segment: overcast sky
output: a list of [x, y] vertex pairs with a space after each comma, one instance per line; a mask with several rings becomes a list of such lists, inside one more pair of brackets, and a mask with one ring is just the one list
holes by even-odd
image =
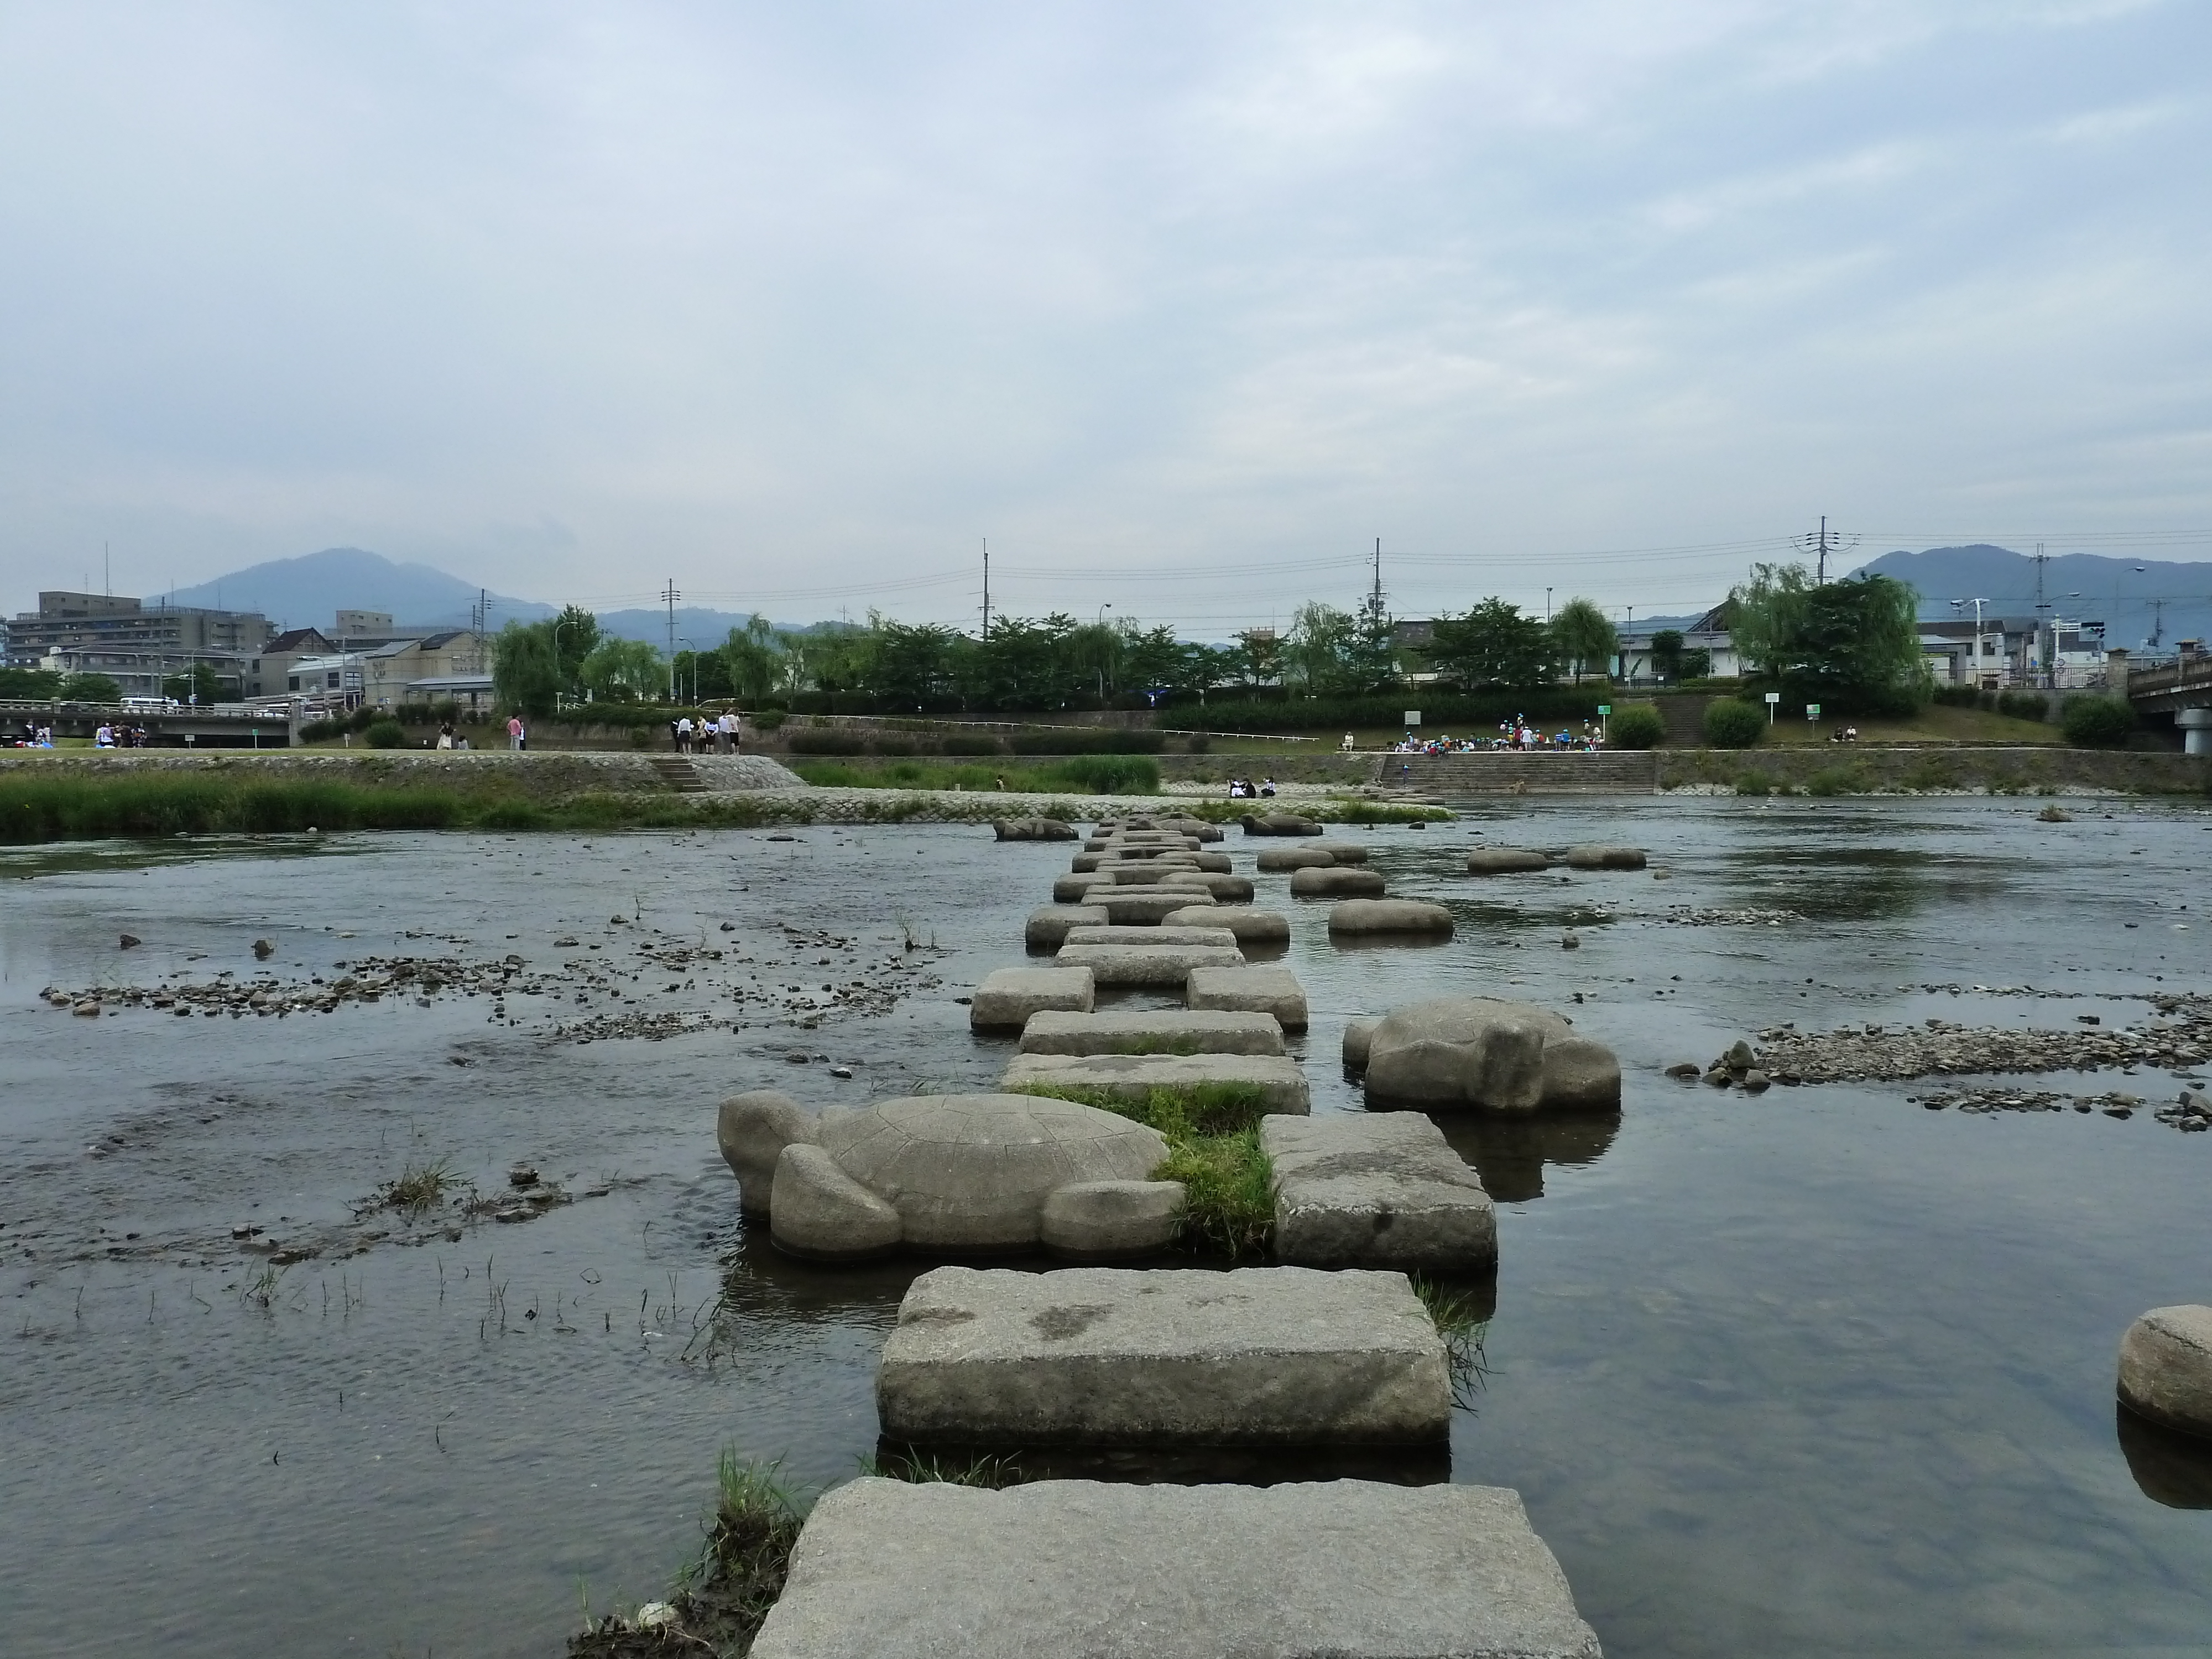
[[2212, 6], [1988, 0], [1555, 0], [1463, 5], [791, 3], [0, 3], [0, 605], [112, 566], [116, 592], [152, 592], [333, 544], [358, 544], [534, 599], [643, 604], [671, 576], [687, 599], [797, 620], [867, 609], [973, 626], [986, 536], [1001, 609], [1114, 611], [1212, 638], [1316, 596], [1350, 606], [1375, 536], [1401, 613], [1580, 592], [1643, 614], [1703, 604], [1825, 512], [1869, 553], [1966, 539], [2212, 559]]

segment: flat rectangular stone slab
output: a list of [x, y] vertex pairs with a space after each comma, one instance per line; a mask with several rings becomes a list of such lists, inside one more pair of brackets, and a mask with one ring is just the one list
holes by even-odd
[[1094, 1005], [1095, 981], [1087, 967], [1056, 963], [1053, 967], [1012, 968], [997, 970], [986, 977], [975, 994], [970, 1008], [971, 1028], [981, 1030], [1018, 1029], [1039, 1011], [1088, 1012]]
[[1054, 948], [1064, 943], [1069, 932], [1078, 927], [1105, 924], [1106, 914], [1101, 908], [1077, 905], [1049, 905], [1031, 912], [1025, 923], [1024, 938], [1026, 945], [1031, 949]]
[[1454, 1152], [1436, 1124], [1421, 1112], [1395, 1112], [1262, 1119], [1260, 1139], [1273, 1166], [1276, 1194], [1276, 1256], [1281, 1261], [1319, 1267], [1390, 1267], [1403, 1270], [1480, 1272], [1495, 1266], [1498, 1252], [1495, 1209], [1475, 1172]]
[[1024, 1053], [1017, 1055], [1002, 1077], [1001, 1088], [1013, 1092], [1026, 1085], [1079, 1088], [1137, 1100], [1153, 1089], [1187, 1090], [1209, 1084], [1246, 1084], [1263, 1091], [1266, 1113], [1304, 1115], [1310, 1110], [1310, 1090], [1297, 1064], [1286, 1057], [1228, 1054], [1170, 1055], [1093, 1054], [1082, 1056]]
[[751, 1650], [757, 1659], [1601, 1659], [1597, 1637], [1578, 1614], [1565, 1576], [1510, 1489], [1446, 1484], [1412, 1487], [1358, 1480], [1254, 1487], [1047, 1481], [998, 1491], [863, 1477], [828, 1492], [815, 1505], [799, 1539], [785, 1588]]
[[1229, 931], [1238, 941], [1240, 947], [1286, 945], [1291, 935], [1288, 920], [1282, 913], [1243, 906], [1217, 906], [1211, 908], [1201, 906], [1187, 912], [1170, 912], [1162, 921], [1162, 927], [1218, 927]]
[[1249, 966], [1239, 968], [1206, 968], [1193, 969], [1186, 983], [1186, 1001], [1193, 1011], [1243, 1011], [1271, 1015], [1285, 1030], [1304, 1030], [1308, 1024], [1308, 1002], [1301, 983], [1291, 970], [1278, 967]]
[[1104, 1054], [1224, 1054], [1279, 1055], [1284, 1052], [1282, 1027], [1265, 1012], [1200, 1012], [1160, 1010], [1079, 1013], [1040, 1012], [1030, 1017], [1019, 1043], [1019, 1053], [1085, 1055]]
[[1070, 929], [1061, 942], [1063, 945], [1129, 945], [1149, 947], [1179, 945], [1217, 946], [1234, 941], [1233, 933], [1224, 929], [1198, 926], [1118, 926], [1086, 923]]
[[1158, 945], [1065, 944], [1053, 959], [1059, 967], [1085, 967], [1100, 986], [1158, 986], [1182, 988], [1194, 968], [1243, 966], [1245, 959], [1234, 943]]
[[1106, 908], [1109, 922], [1115, 925], [1158, 925], [1165, 915], [1187, 907], [1212, 905], [1216, 902], [1211, 891], [1197, 887], [1158, 885], [1146, 888], [1097, 887], [1088, 890], [1085, 903]]
[[1185, 1269], [1072, 1268], [1044, 1273], [950, 1267], [924, 1273], [910, 1285], [878, 1364], [875, 1389], [883, 1435], [895, 1441], [979, 1445], [1423, 1444], [1448, 1437], [1452, 1403], [1444, 1349], [1430, 1316], [1402, 1273], [1370, 1272], [1322, 1273], [1299, 1267], [1248, 1268], [1228, 1273]]

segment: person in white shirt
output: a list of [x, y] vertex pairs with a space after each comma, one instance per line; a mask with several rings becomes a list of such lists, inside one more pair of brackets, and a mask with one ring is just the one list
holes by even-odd
[[679, 716], [676, 724], [677, 746], [679, 752], [690, 754], [692, 750], [693, 723], [689, 714]]

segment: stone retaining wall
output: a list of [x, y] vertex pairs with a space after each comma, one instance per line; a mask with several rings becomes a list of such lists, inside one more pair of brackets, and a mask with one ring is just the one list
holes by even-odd
[[1764, 778], [1771, 787], [1802, 788], [1825, 773], [1845, 792], [1961, 791], [1990, 793], [2088, 790], [2149, 793], [2212, 793], [2212, 758], [2177, 754], [2080, 750], [2055, 746], [2010, 747], [1826, 745], [1740, 750], [1661, 749], [1658, 753], [1662, 789], [1734, 785], [1752, 774]]

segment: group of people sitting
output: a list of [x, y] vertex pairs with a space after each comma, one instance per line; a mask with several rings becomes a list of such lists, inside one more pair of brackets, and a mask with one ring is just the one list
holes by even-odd
[[1424, 739], [1409, 732], [1392, 747], [1392, 752], [1438, 754], [1506, 750], [1520, 750], [1595, 751], [1604, 747], [1603, 726], [1597, 721], [1584, 721], [1578, 731], [1565, 728], [1548, 736], [1518, 716], [1499, 725], [1496, 737], [1468, 737], [1455, 740], [1448, 732]]
[[1859, 739], [1859, 735], [1855, 726], [1841, 726], [1831, 732], [1828, 740], [1832, 743], [1856, 743]]
[[1237, 799], [1274, 797], [1278, 792], [1274, 779], [1268, 777], [1256, 786], [1249, 779], [1231, 779], [1228, 787], [1228, 799]]
[[741, 739], [740, 718], [735, 709], [725, 709], [717, 718], [702, 715], [696, 721], [687, 714], [671, 723], [676, 750], [683, 755], [711, 751], [726, 755], [738, 752]]
[[27, 725], [21, 735], [8, 740], [8, 746], [17, 748], [42, 748], [50, 749], [55, 747], [52, 728]]
[[[137, 748], [150, 746], [150, 735], [144, 728], [127, 726], [118, 722], [103, 721], [95, 730], [94, 741], [96, 749]], [[51, 733], [49, 730], [46, 746], [51, 746]]]

